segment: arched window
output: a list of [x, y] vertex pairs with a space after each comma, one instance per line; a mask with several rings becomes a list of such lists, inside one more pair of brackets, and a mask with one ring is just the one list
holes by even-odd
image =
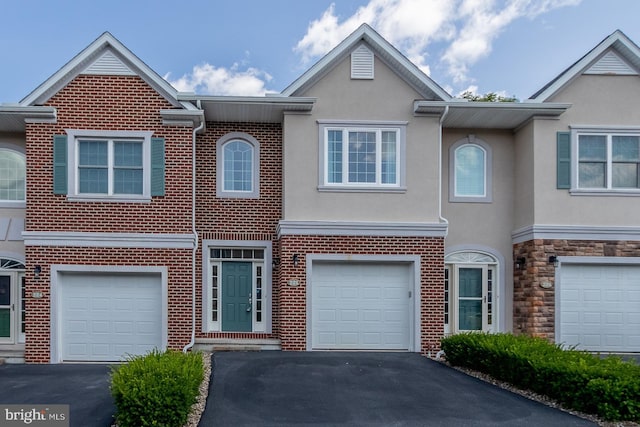
[[217, 181], [216, 188], [217, 197], [228, 198], [259, 198], [259, 171], [260, 143], [248, 133], [234, 132], [225, 135], [217, 141], [216, 150], [216, 164], [217, 170], [216, 177]]
[[249, 192], [253, 191], [253, 147], [245, 141], [239, 140], [233, 140], [224, 144], [223, 149], [223, 165], [224, 169], [223, 178], [223, 191], [234, 191]]
[[26, 189], [25, 187], [26, 179], [26, 162], [24, 154], [7, 148], [0, 148], [0, 202], [9, 202], [24, 201]]
[[470, 136], [453, 144], [450, 150], [450, 202], [491, 202], [491, 150], [489, 145], [471, 135]]

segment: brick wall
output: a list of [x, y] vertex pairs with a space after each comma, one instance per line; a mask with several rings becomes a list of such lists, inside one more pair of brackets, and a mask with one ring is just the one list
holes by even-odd
[[[513, 245], [514, 261], [518, 257], [526, 257], [526, 268], [519, 270], [514, 270], [514, 291], [513, 324], [514, 332], [528, 334], [554, 340], [555, 324], [555, 267], [548, 262], [549, 256], [595, 256], [640, 257], [640, 241], [590, 241], [537, 239]], [[547, 288], [542, 287], [543, 282], [552, 285]]]
[[[45, 104], [56, 108], [58, 120], [55, 124], [27, 124], [26, 138], [27, 176], [27, 205], [25, 229], [29, 231], [61, 231], [187, 233], [191, 231], [191, 165], [192, 135], [191, 128], [179, 126], [163, 126], [159, 111], [173, 107], [138, 76], [99, 76], [79, 75]], [[105, 130], [154, 131], [153, 137], [165, 137], [166, 153], [166, 196], [154, 197], [150, 203], [69, 202], [64, 195], [54, 195], [52, 174], [53, 168], [53, 135], [66, 133], [65, 129]]]
[[[168, 344], [170, 348], [181, 349], [189, 342], [191, 335], [191, 308], [192, 302], [191, 271], [191, 250], [177, 249], [92, 248], [70, 247], [47, 247], [27, 246], [26, 251], [27, 262], [26, 271], [26, 330], [25, 359], [27, 363], [48, 363], [50, 359], [50, 265], [69, 264], [121, 266], [168, 266]], [[33, 276], [34, 265], [40, 265], [42, 270], [38, 279]], [[36, 291], [43, 293], [43, 298], [35, 299], [30, 296]]]
[[[422, 353], [439, 349], [439, 341], [444, 332], [443, 310], [444, 288], [444, 238], [328, 236], [283, 236], [280, 243], [281, 261], [278, 271], [279, 279], [275, 286], [276, 304], [279, 308], [280, 328], [280, 336], [283, 350], [305, 350], [307, 341], [306, 330], [306, 254], [356, 254], [379, 255], [420, 255], [422, 260], [420, 268], [421, 278], [420, 348]], [[298, 280], [300, 286], [294, 287], [287, 286], [287, 281], [293, 279]], [[295, 268], [291, 261], [293, 254], [299, 254], [299, 262]]]
[[[192, 129], [186, 126], [163, 126], [159, 110], [175, 108], [137, 76], [113, 76], [79, 75], [45, 104], [57, 109], [57, 124], [27, 124], [26, 133], [27, 177], [26, 231], [108, 232], [127, 233], [191, 233], [192, 143]], [[147, 203], [75, 202], [68, 201], [65, 195], [53, 195], [53, 135], [65, 134], [67, 129], [118, 131], [152, 131], [154, 137], [165, 137], [165, 196], [156, 197]], [[167, 266], [169, 270], [168, 333], [170, 348], [181, 348], [189, 342], [191, 330], [191, 250], [158, 249], [57, 247], [26, 247], [27, 284], [27, 296], [36, 290], [45, 296], [41, 299], [28, 298], [26, 302], [26, 342], [25, 357], [28, 362], [48, 362], [50, 347], [50, 265], [54, 264]], [[32, 274], [34, 265], [42, 266], [40, 278], [36, 280]]]
[[[272, 241], [275, 256], [277, 243], [276, 238], [276, 227], [281, 218], [282, 204], [282, 124], [264, 123], [248, 123], [208, 122], [206, 134], [197, 136], [197, 185], [196, 222], [200, 240], [247, 240]], [[260, 142], [260, 190], [258, 199], [228, 198], [216, 198], [216, 164], [217, 160], [216, 143], [222, 136], [234, 132], [246, 133]], [[272, 338], [277, 336], [277, 315], [272, 313], [273, 334], [257, 333], [234, 333], [224, 332], [202, 333], [202, 303], [197, 305], [197, 337], [204, 338]], [[202, 278], [203, 269], [207, 266], [197, 268], [197, 283], [203, 283]], [[202, 286], [197, 286], [197, 300], [202, 302]], [[202, 257], [202, 242], [198, 254], [198, 266]], [[276, 284], [277, 278], [273, 277], [272, 283]]]

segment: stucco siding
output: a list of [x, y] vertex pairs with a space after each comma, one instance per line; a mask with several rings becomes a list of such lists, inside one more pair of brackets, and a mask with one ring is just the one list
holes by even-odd
[[584, 195], [571, 194], [568, 190], [556, 190], [556, 131], [569, 131], [571, 127], [576, 127], [588, 125], [614, 128], [640, 126], [640, 78], [636, 76], [604, 76], [582, 75], [550, 101], [557, 102], [569, 102], [573, 106], [556, 121], [535, 121], [535, 148], [533, 163], [535, 167], [534, 189], [535, 193], [535, 224], [622, 226], [638, 226], [637, 218], [629, 213], [637, 210], [640, 196]]
[[[284, 122], [284, 202], [283, 219], [288, 220], [409, 222], [438, 222], [438, 148], [439, 134], [438, 119], [434, 117], [413, 117], [413, 101], [421, 96], [396, 75], [382, 61], [375, 60], [375, 78], [371, 80], [352, 80], [350, 76], [349, 57], [302, 95], [318, 98], [311, 115], [286, 115]], [[375, 122], [406, 123], [406, 143], [405, 190], [389, 192], [360, 192], [320, 191], [320, 150], [323, 142], [319, 133], [320, 125], [318, 121], [341, 121], [366, 122], [375, 127]]]

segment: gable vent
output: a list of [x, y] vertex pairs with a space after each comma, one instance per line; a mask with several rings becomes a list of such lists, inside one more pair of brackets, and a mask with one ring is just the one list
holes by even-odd
[[117, 57], [114, 54], [111, 50], [106, 50], [104, 53], [88, 66], [85, 69], [81, 74], [106, 75], [136, 75], [133, 71]]
[[351, 79], [374, 79], [374, 56], [373, 52], [363, 45], [354, 50], [351, 55]]
[[637, 75], [638, 73], [613, 51], [609, 51], [597, 61], [597, 62], [584, 72], [584, 74], [603, 74], [626, 75]]

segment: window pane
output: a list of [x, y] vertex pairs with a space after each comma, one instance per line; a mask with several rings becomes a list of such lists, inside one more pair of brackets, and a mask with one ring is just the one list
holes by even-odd
[[349, 183], [376, 183], [376, 132], [349, 132]]
[[79, 192], [83, 193], [104, 194], [108, 193], [108, 141], [86, 140], [80, 140], [78, 144], [79, 174]]
[[79, 193], [106, 194], [108, 191], [108, 172], [106, 167], [102, 168], [79, 168]]
[[482, 304], [481, 300], [459, 300], [459, 330], [482, 330]]
[[114, 165], [117, 167], [121, 167], [125, 166], [130, 167], [142, 167], [142, 143], [138, 142], [122, 141], [116, 141], [114, 144]]
[[640, 136], [612, 136], [612, 151], [613, 161], [640, 161]]
[[251, 145], [242, 141], [232, 141], [224, 145], [223, 153], [224, 159], [223, 166], [224, 164], [224, 180], [223, 187], [224, 191], [243, 191], [248, 192], [253, 191], [253, 149]]
[[20, 153], [4, 149], [0, 151], [0, 200], [5, 201], [20, 201], [25, 200], [25, 181], [26, 169], [25, 156]]
[[381, 179], [383, 184], [393, 184], [397, 183], [397, 170], [396, 147], [396, 131], [382, 131], [382, 145], [381, 150], [382, 154], [381, 163]]
[[607, 137], [604, 135], [579, 135], [579, 161], [606, 161], [606, 149]]
[[108, 164], [108, 141], [101, 141], [81, 140], [79, 143], [79, 166], [102, 166], [106, 167]]
[[606, 184], [605, 178], [606, 174], [606, 163], [597, 163], [581, 162], [579, 165], [579, 187], [584, 188], [605, 188]]
[[143, 173], [142, 169], [114, 169], [114, 194], [143, 194]]
[[612, 168], [612, 184], [614, 188], [638, 188], [639, 184], [638, 173], [638, 163], [613, 163]]
[[328, 133], [327, 161], [328, 169], [327, 183], [342, 183], [342, 157], [343, 153], [342, 136], [342, 131], [338, 130], [330, 130]]
[[485, 151], [480, 147], [476, 145], [465, 145], [456, 149], [455, 154], [455, 192], [456, 196], [485, 196]]

